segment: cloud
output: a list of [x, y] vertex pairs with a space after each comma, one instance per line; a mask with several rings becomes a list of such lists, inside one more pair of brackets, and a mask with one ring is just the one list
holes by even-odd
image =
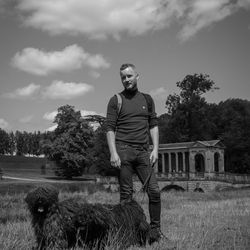
[[238, 11], [242, 9], [250, 9], [250, 0], [234, 0], [236, 1], [228, 0], [193, 0], [188, 7], [188, 11], [184, 19], [184, 25], [179, 33], [179, 37], [183, 42], [191, 38], [201, 30], [210, 26], [222, 20]]
[[55, 121], [54, 120], [58, 112], [57, 111], [53, 111], [51, 112], [46, 112], [43, 117], [43, 119], [51, 121]]
[[61, 81], [53, 81], [51, 85], [45, 88], [42, 94], [44, 98], [53, 99], [62, 99], [67, 100], [72, 99], [77, 97], [82, 96], [91, 91], [94, 89], [93, 86], [89, 85], [85, 83], [65, 83]]
[[195, 35], [199, 31], [203, 29], [212, 25], [213, 24], [222, 20], [233, 13], [236, 9], [236, 5], [233, 4], [231, 0], [205, 0], [197, 1], [197, 0], [190, 6], [190, 10], [185, 18], [185, 23], [183, 27], [179, 33], [179, 38], [183, 41], [187, 40]]
[[19, 122], [23, 123], [27, 123], [32, 122], [30, 121], [34, 118], [33, 117], [32, 115], [28, 115], [28, 116], [23, 117], [19, 119]]
[[29, 0], [19, 0], [18, 8], [23, 17], [24, 25], [46, 31], [53, 35], [64, 34], [72, 34], [70, 35], [84, 34], [90, 38], [101, 39], [111, 36], [117, 39], [120, 39], [121, 34], [125, 32], [131, 35], [140, 35], [155, 30], [164, 29], [174, 22], [180, 23], [181, 29], [178, 36], [183, 42], [196, 34], [201, 30], [223, 19], [241, 9], [250, 7], [250, 0], [154, 0], [129, 0], [125, 1], [109, 0], [102, 1], [84, 0], [76, 0], [68, 1], [58, 0], [54, 1], [48, 0], [39, 1]]
[[[57, 111], [53, 111], [51, 112], [46, 112], [43, 117], [45, 120], [54, 121], [55, 117], [56, 116], [58, 112]], [[90, 115], [99, 115], [104, 116], [104, 114], [102, 113], [98, 113], [94, 111], [82, 110], [80, 110], [81, 116], [84, 117]], [[99, 124], [94, 122], [90, 122], [90, 126], [92, 126], [94, 130], [98, 128], [99, 126]], [[53, 131], [57, 128], [57, 124], [56, 124], [52, 126], [45, 130], [48, 131]]]
[[81, 116], [83, 117], [91, 115], [97, 115], [104, 116], [104, 114], [102, 113], [98, 113], [94, 111], [80, 110]]
[[168, 93], [166, 89], [163, 87], [161, 87], [150, 91], [149, 93], [153, 98], [162, 99], [166, 99]]
[[100, 73], [95, 71], [90, 71], [89, 74], [90, 76], [96, 79], [100, 77]]
[[0, 118], [0, 127], [1, 129], [5, 129], [9, 127], [9, 123], [5, 120], [6, 119]]
[[53, 125], [46, 129], [45, 131], [47, 131], [51, 132], [55, 130], [56, 129], [58, 125], [56, 124], [54, 125]]
[[75, 44], [64, 48], [66, 49], [60, 51], [56, 51], [48, 52], [41, 50], [33, 48], [25, 48], [20, 52], [16, 53], [11, 62], [12, 65], [20, 70], [33, 74], [38, 75], [47, 75], [53, 72], [70, 72], [70, 71], [82, 68], [84, 66], [90, 67], [92, 69], [108, 68], [110, 65], [103, 57], [101, 54], [92, 55], [84, 51], [84, 49], [79, 46]]
[[32, 97], [39, 92], [41, 86], [33, 83], [29, 84], [29, 85], [22, 88], [19, 88], [14, 91], [10, 93], [6, 93], [2, 96], [9, 98], [17, 99], [19, 98], [23, 99], [24, 98], [28, 98]]
[[162, 10], [162, 0], [129, 0], [125, 1], [109, 0], [104, 1], [82, 0], [67, 1], [59, 0], [55, 1], [45, 0], [41, 1], [25, 0], [20, 0], [18, 8], [23, 13], [25, 25], [47, 31], [51, 34], [55, 35], [60, 34], [85, 34], [92, 38], [102, 39], [111, 34], [114, 38], [119, 38], [121, 32], [127, 32], [134, 35], [142, 34], [150, 30], [161, 28], [161, 26], [166, 24], [165, 19], [169, 17], [165, 13], [164, 15], [165, 10]]

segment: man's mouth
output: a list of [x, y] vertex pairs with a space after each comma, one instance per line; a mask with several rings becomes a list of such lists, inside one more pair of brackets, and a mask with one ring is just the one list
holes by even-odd
[[128, 88], [132, 88], [133, 86], [133, 84], [131, 83], [127, 83], [126, 86]]
[[38, 212], [42, 213], [43, 211], [44, 213], [44, 208], [41, 206], [38, 207]]

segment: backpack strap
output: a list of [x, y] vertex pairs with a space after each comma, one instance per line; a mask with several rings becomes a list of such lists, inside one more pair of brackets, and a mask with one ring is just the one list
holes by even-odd
[[116, 94], [115, 94], [117, 98], [117, 118], [119, 115], [121, 110], [122, 104], [122, 98], [120, 94], [118, 93]]
[[148, 108], [148, 114], [151, 114], [153, 110], [153, 105], [151, 96], [148, 94], [142, 93], [144, 97], [146, 100], [146, 101]]

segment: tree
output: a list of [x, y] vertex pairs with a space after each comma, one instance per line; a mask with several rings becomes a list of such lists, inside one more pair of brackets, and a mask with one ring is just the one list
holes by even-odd
[[14, 133], [12, 131], [9, 133], [10, 143], [10, 152], [9, 152], [12, 156], [16, 150], [16, 139]]
[[26, 152], [27, 154], [26, 150], [25, 139], [23, 133], [19, 131], [17, 131], [15, 132], [16, 144], [16, 154], [19, 156], [21, 156], [25, 154]]
[[222, 140], [226, 147], [225, 154], [225, 159], [226, 171], [241, 173], [250, 173], [250, 128], [250, 101], [238, 99], [229, 99], [219, 103], [218, 106], [218, 111], [216, 119], [218, 130], [218, 137]]
[[4, 131], [4, 130], [0, 128], [0, 139], [1, 137], [0, 144], [0, 154], [6, 154], [10, 152], [10, 139], [8, 133]]
[[85, 168], [89, 166], [91, 160], [88, 152], [88, 148], [92, 146], [93, 131], [88, 122], [84, 120], [81, 116], [80, 111], [75, 111], [73, 106], [66, 105], [58, 108], [58, 113], [55, 118], [54, 123], [57, 123], [57, 127], [54, 132], [50, 139], [45, 140], [43, 143], [44, 152], [46, 153], [49, 159], [55, 161], [57, 167], [55, 173], [59, 176], [67, 178], [71, 178], [75, 176], [81, 176]]
[[94, 133], [93, 142], [93, 148], [90, 149], [90, 153], [92, 157], [93, 160], [91, 168], [91, 172], [100, 174], [106, 176], [117, 176], [118, 172], [117, 173], [117, 169], [112, 168], [110, 164], [110, 154], [106, 138], [106, 118], [102, 116], [98, 115], [90, 115], [84, 118], [92, 124], [97, 124], [97, 128]]
[[207, 103], [202, 95], [207, 92], [212, 90], [218, 89], [213, 81], [209, 79], [209, 75], [203, 74], [195, 74], [193, 75], [187, 75], [182, 81], [178, 82], [176, 86], [180, 88], [180, 95], [174, 94], [168, 96], [166, 102], [167, 114], [169, 115], [167, 129], [169, 133], [168, 136], [168, 142], [188, 141], [199, 140], [204, 140], [213, 139], [215, 126], [209, 118], [209, 114], [211, 113], [214, 108], [214, 106]]

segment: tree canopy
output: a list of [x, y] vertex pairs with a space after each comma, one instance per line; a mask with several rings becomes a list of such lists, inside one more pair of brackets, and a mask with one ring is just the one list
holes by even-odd
[[49, 159], [55, 161], [57, 167], [55, 173], [59, 176], [67, 178], [71, 178], [75, 176], [79, 176], [83, 174], [84, 169], [88, 167], [91, 160], [88, 153], [88, 148], [93, 146], [92, 145], [93, 129], [89, 126], [88, 122], [84, 120], [81, 116], [80, 111], [75, 111], [73, 106], [67, 105], [58, 108], [58, 113], [56, 116], [54, 121], [57, 125], [57, 127], [53, 133], [50, 139], [48, 139], [43, 142], [43, 146], [47, 155], [48, 155]]
[[207, 92], [217, 89], [214, 82], [209, 79], [209, 75], [203, 74], [196, 74], [192, 75], [187, 75], [182, 81], [175, 83], [180, 90], [179, 94], [175, 93], [167, 97], [166, 104], [167, 114], [168, 120], [165, 128], [168, 132], [165, 138], [170, 142], [190, 141], [197, 140], [205, 140], [212, 139], [213, 133], [214, 124], [211, 124], [210, 115], [213, 110], [214, 106], [208, 104], [205, 99], [202, 95]]

